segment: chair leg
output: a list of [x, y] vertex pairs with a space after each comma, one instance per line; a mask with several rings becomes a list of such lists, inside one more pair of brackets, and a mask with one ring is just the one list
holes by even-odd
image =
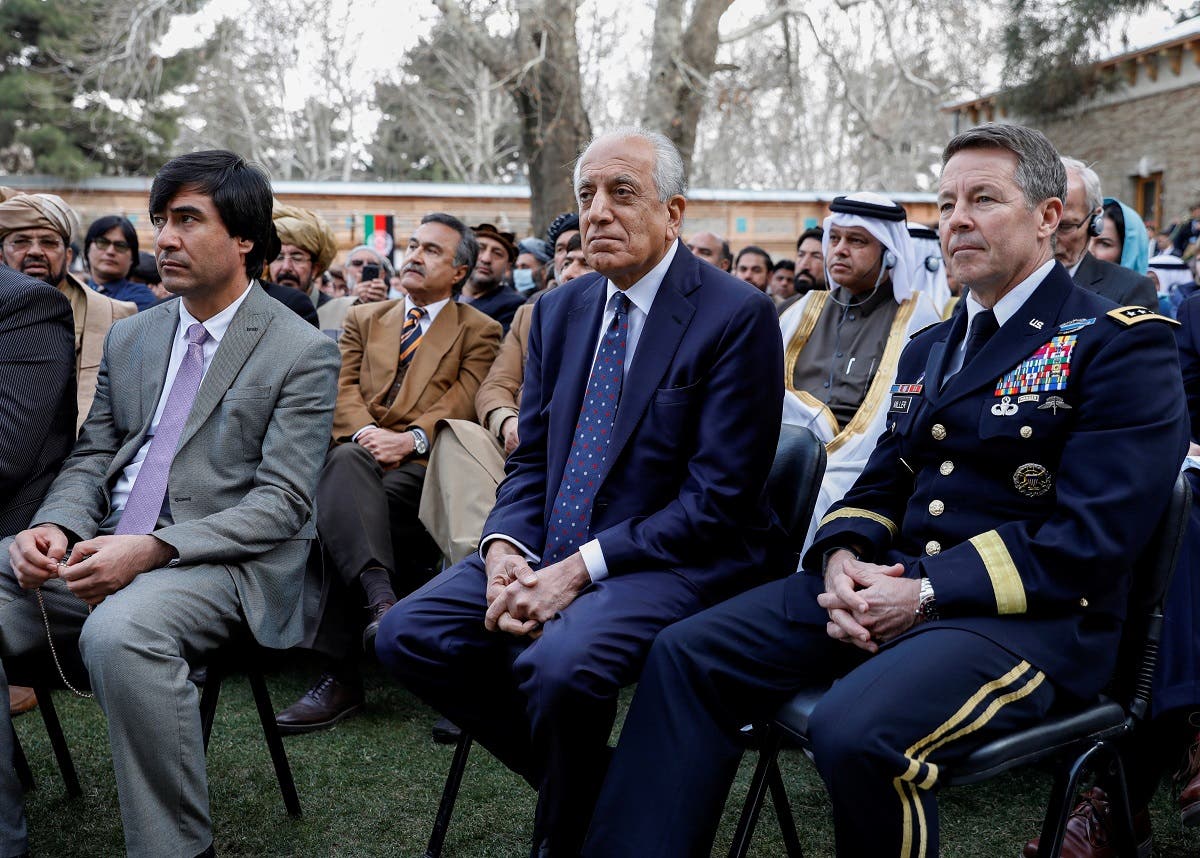
[[13, 752], [13, 764], [24, 792], [28, 792], [35, 788], [34, 777], [21, 743], [13, 726], [12, 730]]
[[1104, 743], [1110, 755], [1115, 781], [1114, 795], [1110, 796], [1113, 818], [1115, 825], [1114, 838], [1117, 854], [1123, 858], [1138, 858], [1137, 841], [1133, 826], [1132, 812], [1122, 758], [1118, 750]]
[[1038, 858], [1059, 858], [1065, 837], [1066, 827], [1069, 815], [1074, 806], [1081, 778], [1089, 763], [1096, 755], [1106, 753], [1102, 743], [1096, 743], [1078, 756], [1068, 767], [1058, 769], [1049, 799], [1048, 805], [1039, 839]]
[[34, 686], [40, 712], [69, 797], [76, 798], [82, 795], [77, 773], [53, 701], [52, 695], [48, 686]]
[[265, 679], [260, 669], [255, 665], [248, 669], [247, 674], [254, 697], [264, 735], [270, 754], [283, 800], [288, 814], [298, 819], [302, 813], [295, 782], [278, 727], [275, 718], [275, 714]]
[[199, 706], [200, 710], [203, 742], [205, 753], [208, 749], [210, 736], [223, 678], [223, 674], [217, 669], [210, 666], [204, 683]]
[[794, 817], [778, 763], [778, 756], [772, 761], [768, 774], [768, 782], [776, 815], [784, 842], [786, 855], [790, 858], [803, 858], [803, 853], [796, 828]]
[[451, 819], [472, 744], [472, 737], [464, 730], [458, 741], [447, 777], [432, 831], [423, 858], [440, 858], [444, 841]]
[[747, 855], [752, 837], [768, 786], [770, 770], [775, 763], [782, 741], [777, 731], [768, 728], [763, 731], [764, 738], [759, 753], [759, 758], [728, 854], [729, 858], [743, 858]]

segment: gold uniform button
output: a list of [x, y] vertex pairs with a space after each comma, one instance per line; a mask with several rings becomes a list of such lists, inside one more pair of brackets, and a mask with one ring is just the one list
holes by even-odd
[[941, 546], [939, 542], [934, 540], [931, 540], [926, 543], [925, 550], [927, 555], [935, 555], [941, 552]]
[[939, 500], [932, 500], [928, 507], [929, 513], [934, 516], [939, 516], [945, 511], [945, 506], [943, 502]]
[[1079, 601], [1079, 605], [1084, 608], [1087, 608], [1089, 605], [1087, 598], [1081, 598]]
[[947, 435], [945, 427], [941, 424], [934, 424], [931, 428], [931, 434], [934, 439], [939, 441], [945, 439]]
[[940, 465], [939, 470], [941, 475], [948, 476], [954, 471], [955, 466], [953, 462], [949, 461], [945, 461]]
[[1033, 430], [1031, 426], [1025, 425], [1020, 428], [1020, 434], [1022, 438], [1027, 439], [1031, 437], [1033, 433]]

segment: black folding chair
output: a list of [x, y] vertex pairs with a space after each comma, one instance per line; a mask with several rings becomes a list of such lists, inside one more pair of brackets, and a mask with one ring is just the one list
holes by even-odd
[[[1137, 853], [1130, 804], [1120, 752], [1121, 740], [1138, 727], [1147, 715], [1163, 620], [1163, 605], [1187, 525], [1192, 490], [1182, 474], [1173, 487], [1171, 499], [1147, 547], [1135, 565], [1133, 586], [1115, 674], [1106, 693], [1084, 707], [1054, 712], [1041, 723], [985, 744], [952, 770], [941, 773], [944, 786], [977, 783], [1015, 768], [1046, 760], [1055, 760], [1055, 777], [1039, 841], [1039, 858], [1057, 858], [1061, 852], [1067, 821], [1084, 772], [1106, 762], [1117, 786], [1113, 799], [1118, 855], [1134, 858]], [[770, 789], [789, 858], [801, 858], [801, 849], [778, 765], [778, 752], [785, 747], [810, 751], [807, 726], [811, 714], [827, 687], [804, 689], [780, 708], [771, 724], [755, 728], [762, 735], [759, 759], [729, 852], [730, 858], [746, 857], [765, 793]]]
[[[826, 450], [820, 440], [808, 429], [784, 423], [781, 429], [776, 455], [768, 479], [767, 488], [771, 506], [789, 534], [791, 543], [799, 549], [805, 539], [826, 465]], [[450, 822], [473, 740], [464, 730], [457, 743], [424, 858], [440, 858], [445, 838]]]
[[[205, 750], [207, 750], [221, 685], [230, 674], [243, 673], [249, 681], [286, 810], [293, 817], [301, 817], [301, 809], [294, 780], [274, 715], [274, 711], [260, 662], [261, 648], [244, 627], [234, 639], [210, 655], [204, 665], [206, 673], [199, 705]], [[39, 709], [69, 797], [74, 798], [82, 794], [77, 772], [53, 702], [53, 689], [64, 689], [64, 684], [49, 654], [45, 652], [4, 659], [4, 667], [10, 684], [30, 686], [35, 690]], [[69, 652], [59, 651], [68, 680], [79, 689], [87, 691], [87, 674], [77, 650], [72, 647]], [[14, 763], [24, 789], [34, 788], [33, 777], [19, 740], [14, 743]]]

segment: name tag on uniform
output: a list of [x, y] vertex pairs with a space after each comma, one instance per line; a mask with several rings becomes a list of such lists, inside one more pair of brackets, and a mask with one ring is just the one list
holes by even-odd
[[890, 410], [895, 412], [906, 413], [910, 410], [912, 396], [893, 396]]

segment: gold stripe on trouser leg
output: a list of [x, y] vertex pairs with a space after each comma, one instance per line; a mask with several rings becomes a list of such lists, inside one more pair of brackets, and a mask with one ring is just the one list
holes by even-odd
[[[909, 747], [905, 753], [910, 763], [908, 769], [894, 780], [894, 786], [900, 798], [902, 810], [902, 841], [900, 858], [910, 858], [916, 845], [916, 858], [925, 858], [928, 847], [924, 811], [916, 790], [929, 790], [937, 781], [937, 766], [927, 763], [926, 777], [918, 784], [915, 780], [930, 753], [949, 742], [974, 732], [987, 724], [1004, 705], [1023, 698], [1034, 691], [1044, 680], [1044, 675], [1038, 670], [1020, 687], [996, 698], [971, 722], [963, 726], [958, 726], [990, 695], [1013, 684], [1032, 669], [1028, 662], [1022, 661], [1001, 677], [984, 684], [949, 718], [930, 733]], [[914, 844], [914, 814], [919, 833]]]

